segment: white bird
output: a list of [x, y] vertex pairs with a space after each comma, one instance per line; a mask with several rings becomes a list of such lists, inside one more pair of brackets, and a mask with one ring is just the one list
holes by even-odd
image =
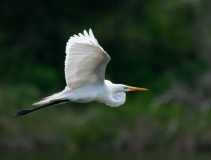
[[149, 89], [133, 87], [121, 84], [114, 84], [110, 81], [105, 79], [105, 70], [107, 65], [110, 60], [110, 57], [98, 43], [93, 34], [92, 30], [90, 28], [89, 35], [85, 29], [83, 34], [75, 35], [71, 37], [67, 43], [66, 48], [65, 73], [65, 77], [67, 85], [64, 90], [51, 96], [47, 97], [42, 100], [32, 105], [43, 105], [37, 108], [31, 109], [26, 109], [19, 112], [13, 117], [17, 117], [48, 106], [68, 102], [79, 102], [84, 103], [92, 101], [96, 101], [107, 104], [112, 107], [117, 107], [125, 103], [126, 96], [125, 92], [137, 90], [138, 91], [146, 91]]

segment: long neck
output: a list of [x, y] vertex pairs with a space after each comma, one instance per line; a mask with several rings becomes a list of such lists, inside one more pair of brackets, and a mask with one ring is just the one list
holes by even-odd
[[99, 96], [97, 101], [101, 102], [113, 107], [117, 107], [123, 104], [124, 104], [126, 97], [126, 93], [124, 91], [124, 85], [120, 84], [114, 84], [109, 81], [110, 80], [105, 80], [105, 84], [103, 93]]
[[114, 94], [110, 97], [109, 101], [106, 102], [106, 104], [112, 107], [117, 107], [125, 103], [126, 97], [126, 93], [122, 92], [118, 92], [116, 93], [112, 93]]

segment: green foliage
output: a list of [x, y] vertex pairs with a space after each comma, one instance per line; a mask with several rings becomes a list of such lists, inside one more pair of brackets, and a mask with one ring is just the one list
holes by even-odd
[[[180, 150], [193, 151], [210, 150], [211, 142], [209, 121], [211, 116], [209, 99], [211, 86], [205, 76], [210, 69], [210, 65], [205, 53], [210, 50], [203, 45], [209, 42], [210, 29], [204, 29], [208, 25], [203, 21], [209, 13], [204, 1], [197, 2], [176, 0], [151, 0], [145, 1], [141, 0], [121, 1], [84, 1], [80, 0], [74, 1], [59, 0], [53, 1], [4, 1], [0, 6], [0, 53], [0, 114], [0, 147], [18, 149], [62, 148], [75, 152], [83, 150], [141, 151], [154, 150], [167, 150], [176, 151]], [[99, 43], [108, 53], [112, 59], [107, 68], [106, 77], [115, 83], [119, 83], [149, 88], [149, 92], [139, 93], [128, 93], [126, 103], [118, 108], [111, 108], [103, 104], [95, 103], [81, 104], [71, 103], [44, 109], [31, 114], [14, 119], [10, 117], [19, 110], [31, 107], [32, 103], [38, 99], [59, 91], [65, 87], [64, 71], [65, 45], [70, 36], [71, 36], [91, 27]]]

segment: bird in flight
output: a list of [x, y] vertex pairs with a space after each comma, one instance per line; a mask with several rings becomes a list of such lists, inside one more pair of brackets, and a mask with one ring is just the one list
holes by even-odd
[[32, 109], [26, 109], [19, 112], [15, 115], [13, 117], [21, 116], [42, 108], [53, 105], [68, 102], [77, 102], [84, 103], [92, 101], [96, 101], [107, 104], [112, 107], [117, 107], [125, 103], [126, 96], [125, 92], [132, 91], [147, 91], [148, 89], [129, 86], [121, 84], [114, 84], [110, 81], [105, 79], [105, 70], [110, 58], [106, 51], [99, 45], [97, 39], [95, 39], [94, 34], [90, 28], [89, 35], [85, 29], [83, 34], [75, 35], [70, 38], [67, 43], [66, 48], [65, 71], [65, 77], [67, 85], [63, 91], [57, 93], [45, 98], [40, 101], [33, 104], [34, 105], [40, 105], [42, 106]]

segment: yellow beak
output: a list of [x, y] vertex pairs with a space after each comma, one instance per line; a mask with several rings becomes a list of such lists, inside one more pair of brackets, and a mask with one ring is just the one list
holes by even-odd
[[149, 90], [145, 88], [141, 88], [128, 86], [124, 88], [127, 89], [138, 91], [147, 91]]

